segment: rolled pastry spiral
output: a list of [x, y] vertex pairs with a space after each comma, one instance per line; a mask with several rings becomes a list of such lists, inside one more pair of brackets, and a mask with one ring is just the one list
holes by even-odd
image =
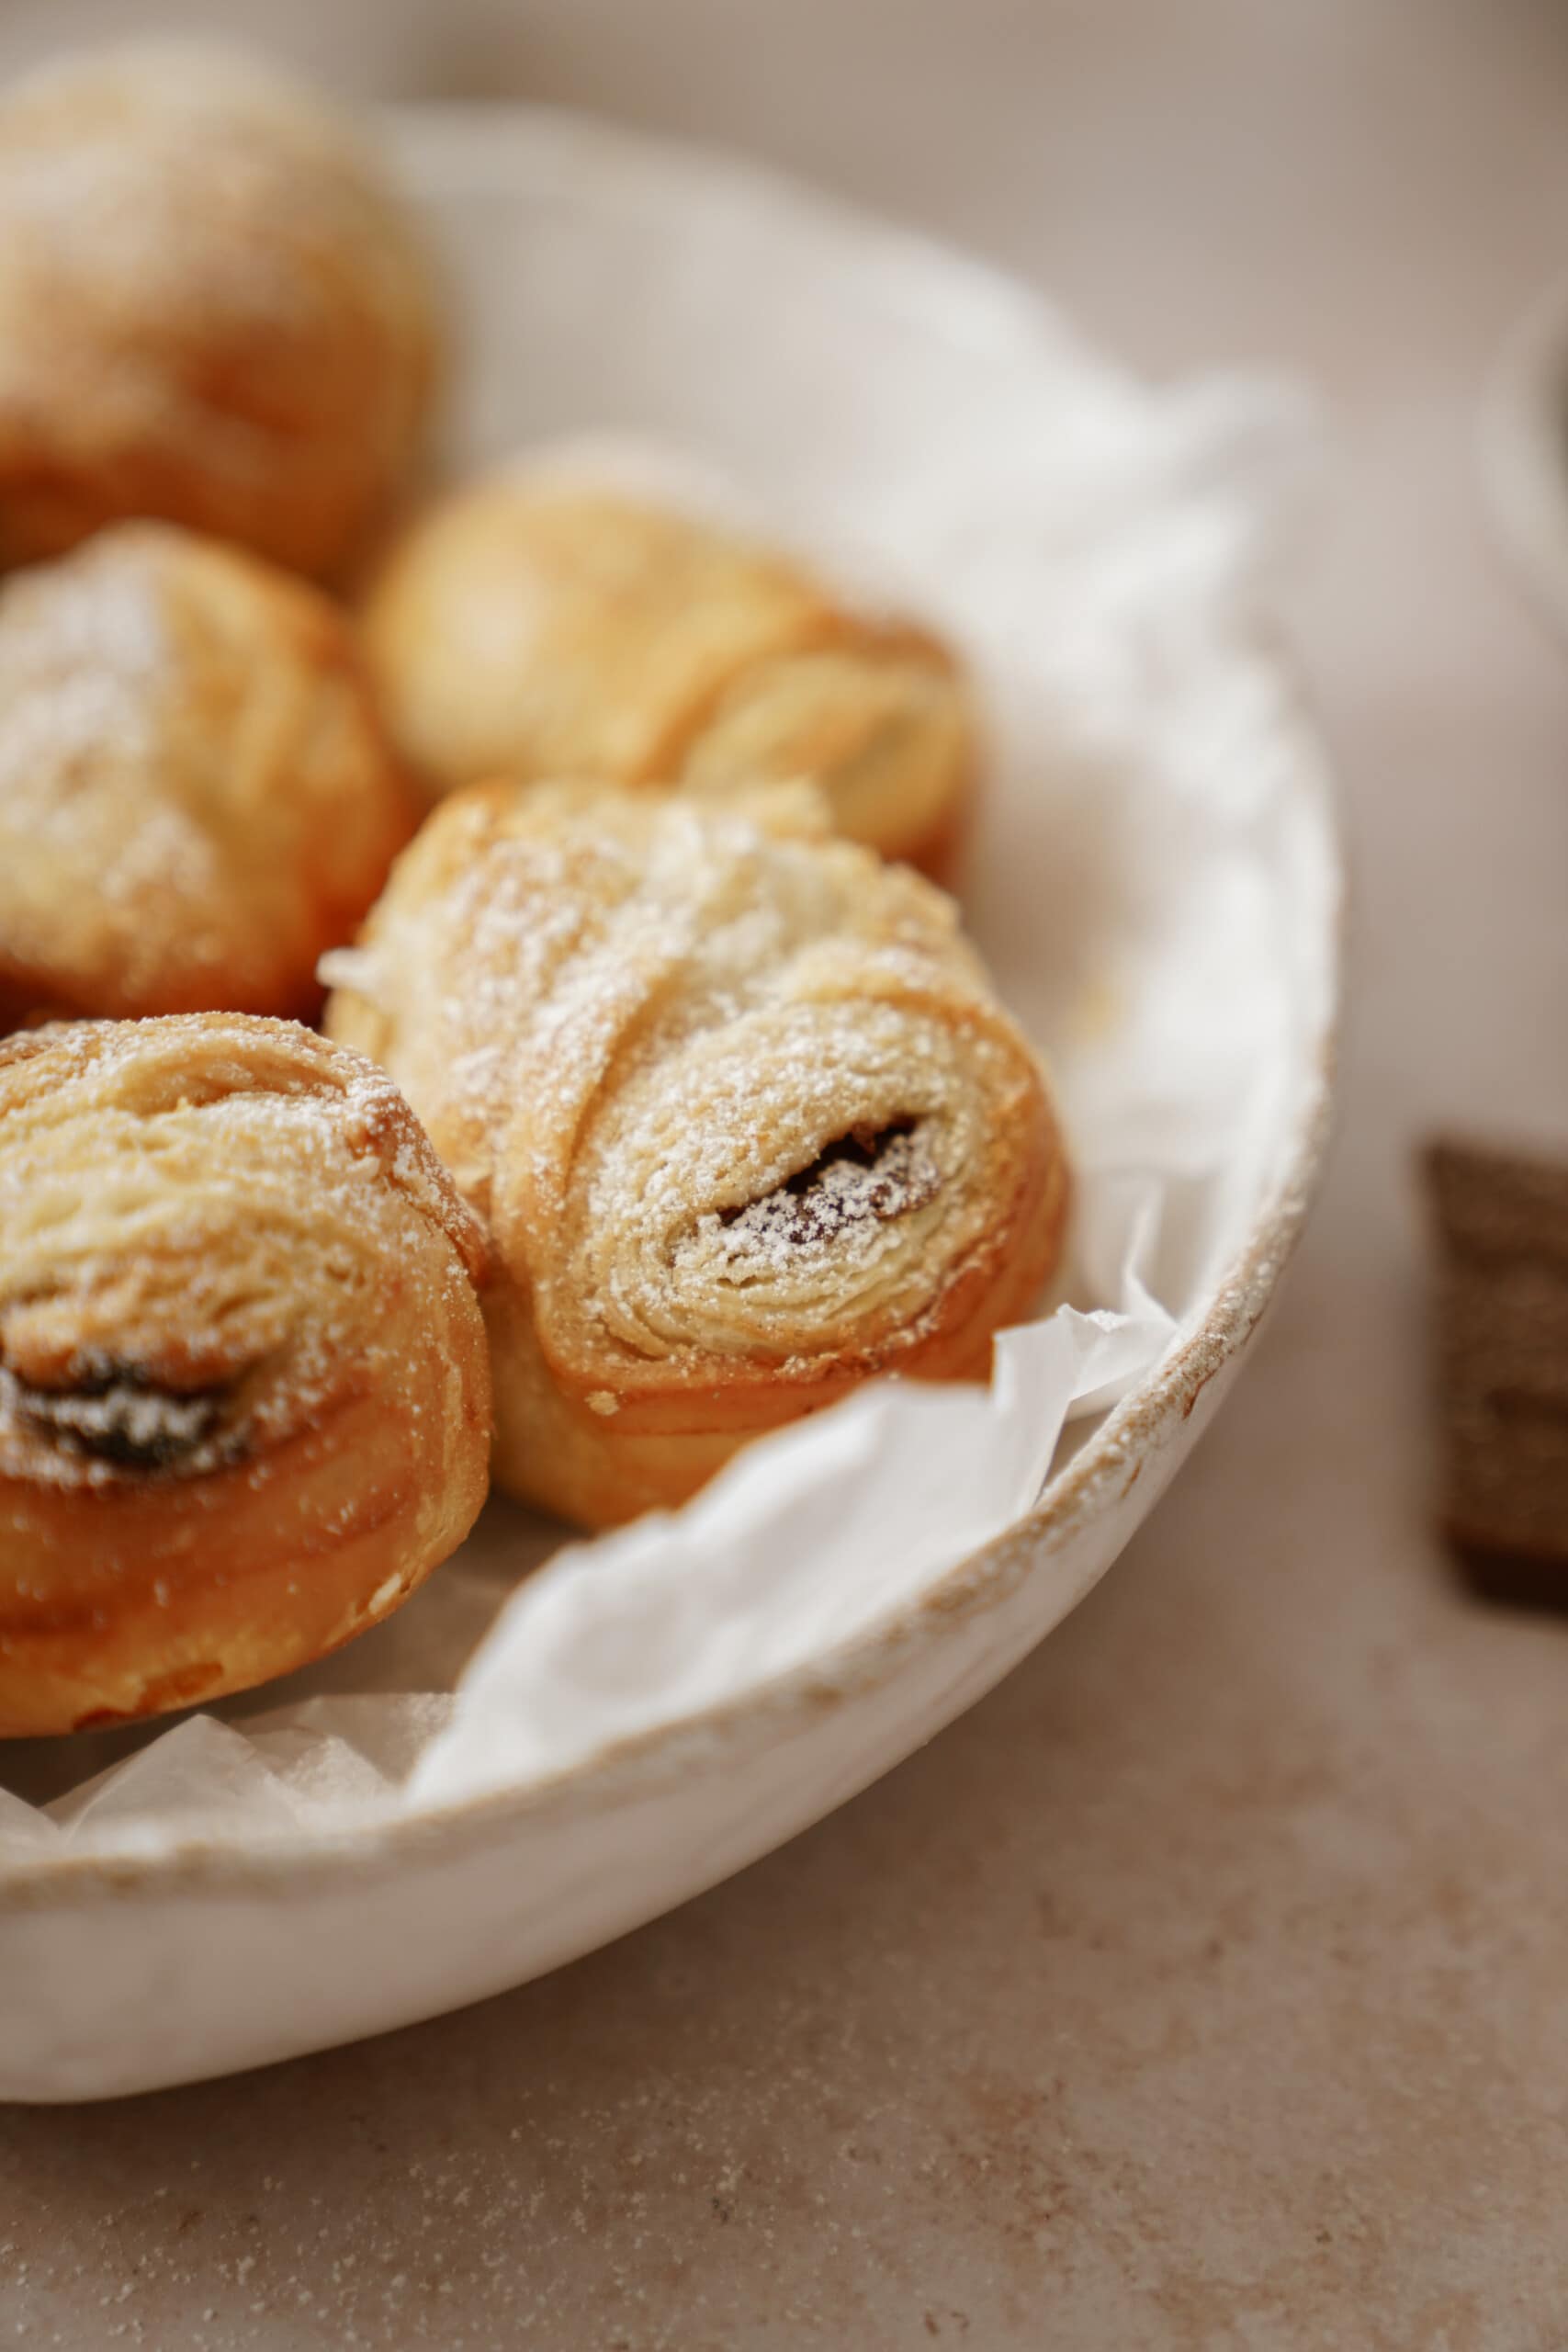
[[0, 563], [28, 561], [63, 551], [106, 523], [133, 514], [163, 517], [233, 539], [293, 568], [317, 574], [339, 570], [404, 482], [423, 447], [439, 360], [438, 305], [423, 245], [374, 153], [344, 113], [293, 82], [220, 47], [156, 40], [62, 56], [0, 91]]
[[366, 645], [394, 735], [434, 794], [501, 775], [523, 782], [581, 774], [630, 785], [668, 780], [706, 797], [761, 782], [805, 777], [825, 791], [836, 829], [887, 855], [940, 872], [958, 843], [976, 763], [974, 712], [954, 657], [933, 637], [909, 624], [852, 613], [797, 563], [690, 514], [520, 466], [442, 500], [395, 545], [366, 603]]
[[457, 1544], [487, 1490], [489, 1369], [474, 1283], [483, 1264], [483, 1240], [408, 1109], [381, 1070], [290, 1023], [228, 1015], [41, 1028], [0, 1044], [0, 1736], [49, 1733], [155, 1713], [245, 1687], [310, 1661], [386, 1615]]
[[498, 1263], [486, 1299], [497, 1398], [496, 1477], [514, 1492], [592, 1526], [684, 1499], [750, 1435], [829, 1403], [873, 1373], [984, 1377], [996, 1328], [1026, 1310], [1057, 1256], [1067, 1191], [1065, 1154], [1040, 1067], [958, 933], [953, 904], [918, 876], [831, 836], [818, 795], [802, 786], [716, 803], [593, 786], [478, 786], [446, 800], [401, 858], [356, 948], [329, 957], [328, 1031], [385, 1064], [416, 1109], [465, 1195], [490, 1223]]
[[106, 532], [71, 556], [0, 582], [0, 1026], [48, 1013], [128, 1016], [208, 1009], [309, 1016], [320, 1007], [314, 964], [324, 948], [351, 936], [413, 825], [413, 803], [382, 732], [347, 622], [321, 592], [241, 552], [167, 525], [126, 524]]

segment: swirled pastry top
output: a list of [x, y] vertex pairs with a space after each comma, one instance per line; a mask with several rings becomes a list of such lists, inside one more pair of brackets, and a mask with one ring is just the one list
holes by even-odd
[[386, 1073], [289, 1023], [199, 1015], [154, 1022], [44, 1027], [0, 1043], [0, 1476], [58, 1487], [107, 1490], [158, 1477], [186, 1479], [271, 1456], [370, 1386], [370, 1364], [388, 1346], [394, 1290], [428, 1279], [460, 1301], [484, 1265], [483, 1238]]
[[418, 237], [374, 154], [342, 112], [282, 76], [218, 47], [158, 40], [69, 55], [32, 72], [0, 94], [0, 562], [58, 553], [105, 522], [131, 514], [162, 516], [232, 537], [303, 571], [337, 566], [403, 478], [423, 439], [439, 343], [430, 271]]
[[329, 1028], [388, 1064], [466, 1193], [491, 1219], [504, 1267], [527, 1290], [539, 1342], [557, 1385], [607, 1415], [639, 1396], [712, 1387], [716, 1361], [728, 1386], [818, 1381], [899, 1362], [983, 1295], [1037, 1233], [1054, 1249], [1063, 1183], [1060, 1145], [1037, 1060], [988, 988], [948, 899], [917, 876], [831, 836], [819, 795], [795, 787], [719, 804], [662, 795], [557, 786], [478, 787], [445, 802], [399, 863], [356, 949], [328, 958]]
[[384, 1618], [463, 1537], [486, 1494], [491, 1422], [488, 1350], [473, 1278], [484, 1262], [481, 1238], [406, 1106], [380, 1071], [294, 1024], [233, 1014], [42, 1028], [0, 1044], [0, 1737], [49, 1734], [185, 1705], [294, 1669]]
[[321, 951], [351, 933], [413, 824], [409, 795], [378, 724], [351, 634], [340, 612], [314, 589], [233, 549], [166, 526], [131, 523], [103, 534], [71, 557], [0, 582], [0, 1018], [24, 1019], [39, 1011], [121, 1015], [218, 1008], [283, 1013], [310, 1012], [320, 1001], [312, 967]]

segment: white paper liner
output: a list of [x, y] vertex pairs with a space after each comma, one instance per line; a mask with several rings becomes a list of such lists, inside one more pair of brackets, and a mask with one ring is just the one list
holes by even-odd
[[[1001, 1339], [990, 1390], [883, 1384], [746, 1452], [687, 1510], [548, 1555], [560, 1532], [493, 1503], [473, 1539], [398, 1617], [322, 1666], [151, 1736], [145, 1730], [0, 1747], [0, 1862], [68, 1851], [155, 1852], [197, 1835], [243, 1847], [556, 1776], [613, 1743], [739, 1697], [862, 1632], [1016, 1519], [1040, 1496], [1067, 1419], [1100, 1413], [1147, 1374], [1210, 1296], [1267, 1194], [1318, 1013], [1310, 978], [1319, 912], [1292, 936], [1285, 884], [1303, 748], [1279, 674], [1250, 645], [1259, 561], [1282, 483], [1305, 440], [1300, 400], [1280, 386], [1221, 379], [1160, 397], [1100, 369], [1064, 341], [1054, 413], [965, 442], [848, 523], [836, 503], [788, 514], [793, 535], [866, 590], [907, 600], [957, 635], [976, 669], [994, 737], [995, 770], [964, 900], [1003, 993], [1050, 1056], [1072, 1143], [1079, 1196], [1055, 1312]], [[668, 450], [592, 445], [547, 459], [762, 515], [766, 500]], [[1038, 353], [1019, 390], [1038, 401]]]

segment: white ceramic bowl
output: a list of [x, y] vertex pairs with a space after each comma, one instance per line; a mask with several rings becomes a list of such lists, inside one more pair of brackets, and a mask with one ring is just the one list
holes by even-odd
[[[1098, 484], [1096, 595], [1140, 566], [1136, 619], [1092, 673], [1110, 707], [1144, 658], [1150, 678], [1207, 664], [1247, 741], [1194, 740], [1141, 790], [1220, 798], [1268, 764], [1268, 838], [1256, 850], [1254, 958], [1213, 985], [1279, 1002], [1265, 1147], [1237, 1177], [1223, 1252], [1205, 1270], [1162, 1362], [1077, 1443], [1026, 1517], [802, 1665], [517, 1785], [258, 1841], [199, 1830], [115, 1852], [27, 1850], [0, 1873], [0, 2096], [56, 2100], [122, 2093], [254, 2064], [389, 2028], [487, 1996], [584, 1951], [723, 1878], [845, 1801], [977, 1699], [1076, 1605], [1146, 1517], [1234, 1379], [1299, 1231], [1326, 1140], [1339, 877], [1318, 747], [1258, 641], [1247, 600], [1194, 592], [1193, 582], [1250, 573], [1228, 535], [1248, 499], [1203, 492], [1204, 468], [1235, 469], [1234, 409], [1212, 390], [1156, 401], [1089, 353], [1030, 294], [985, 270], [738, 167], [575, 122], [514, 111], [487, 117], [417, 114], [398, 128], [406, 160], [479, 322], [460, 435], [470, 456], [570, 426], [616, 425], [681, 440], [792, 505], [804, 447], [818, 514], [840, 503], [863, 543], [908, 480], [925, 478], [989, 537], [1000, 580], [1016, 534], [1020, 609], [998, 612], [1015, 663], [1035, 661], [1028, 601], [1031, 469], [1052, 466], [1070, 583], [1073, 484]], [[1074, 933], [1008, 898], [1005, 843], [979, 885], [980, 935], [1021, 989]], [[1157, 932], [1168, 915], [1156, 857], [1143, 919]], [[1151, 554], [1142, 525], [1153, 501], [1171, 510]], [[1082, 439], [1051, 447], [1052, 420], [1072, 418]], [[1183, 616], [1200, 603], [1210, 619], [1188, 642]]]
[[1568, 635], [1568, 277], [1547, 287], [1508, 336], [1491, 373], [1483, 401], [1480, 423], [1480, 452], [1483, 484], [1502, 539], [1559, 631]]

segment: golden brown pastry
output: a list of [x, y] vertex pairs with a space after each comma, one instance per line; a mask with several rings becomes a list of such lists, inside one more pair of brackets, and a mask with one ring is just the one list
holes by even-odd
[[490, 1380], [475, 1287], [483, 1242], [407, 1107], [380, 1070], [288, 1023], [211, 1015], [39, 1029], [0, 1045], [0, 1736], [49, 1733], [159, 1712], [245, 1687], [307, 1663], [386, 1615], [457, 1544], [481, 1506], [487, 1480]]
[[485, 1299], [496, 1392], [498, 1479], [516, 1493], [592, 1526], [686, 1498], [747, 1437], [828, 1404], [878, 1371], [942, 1378], [986, 1375], [996, 1329], [1026, 1310], [1057, 1256], [1067, 1188], [1063, 1150], [1040, 1068], [958, 933], [953, 903], [915, 874], [831, 836], [818, 795], [803, 786], [719, 803], [608, 788], [479, 786], [446, 800], [400, 861], [357, 947], [328, 958], [330, 1032], [384, 1062], [419, 1114], [464, 1194], [489, 1221], [498, 1266]]
[[338, 569], [404, 483], [423, 443], [437, 362], [435, 303], [425, 254], [378, 160], [341, 112], [288, 81], [221, 49], [154, 41], [70, 55], [28, 74], [0, 93], [0, 564], [60, 553], [107, 521], [136, 514], [164, 517], [236, 539], [291, 567], [320, 573]]
[[129, 1015], [213, 1008], [309, 1015], [321, 1004], [313, 967], [323, 948], [351, 935], [413, 824], [413, 801], [378, 726], [348, 624], [320, 592], [240, 552], [166, 526], [131, 523], [104, 534], [70, 557], [0, 582], [0, 1027], [49, 1012]]
[[364, 614], [367, 650], [394, 735], [435, 793], [501, 775], [525, 782], [579, 774], [632, 785], [668, 780], [715, 796], [760, 782], [807, 777], [825, 791], [838, 830], [887, 855], [939, 871], [956, 849], [974, 775], [976, 741], [968, 695], [953, 658], [932, 638], [911, 627], [853, 615], [796, 563], [700, 519], [614, 491], [519, 467], [448, 497], [412, 527], [389, 555]]

